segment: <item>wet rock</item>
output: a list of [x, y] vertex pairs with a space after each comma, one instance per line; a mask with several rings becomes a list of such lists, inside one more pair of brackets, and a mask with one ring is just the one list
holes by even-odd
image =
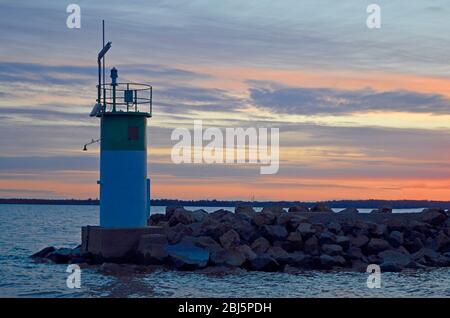
[[331, 256], [340, 255], [343, 253], [343, 249], [340, 245], [334, 244], [325, 244], [321, 246], [322, 251], [326, 254]]
[[328, 231], [324, 231], [326, 232], [323, 232], [318, 235], [319, 243], [320, 245], [329, 244], [334, 244], [336, 240], [336, 236], [332, 233]]
[[271, 257], [267, 255], [261, 255], [254, 259], [250, 262], [250, 269], [253, 270], [257, 271], [274, 272], [278, 271], [280, 269], [280, 265], [276, 260]]
[[379, 253], [378, 255], [382, 261], [382, 264], [393, 264], [398, 267], [403, 268], [407, 267], [412, 261], [412, 257], [401, 252], [393, 250], [386, 250], [384, 251]]
[[335, 222], [330, 222], [327, 226], [329, 231], [335, 234], [339, 234], [339, 233], [341, 230], [341, 225], [339, 223]]
[[198, 247], [203, 248], [207, 250], [211, 253], [220, 251], [223, 249], [220, 244], [215, 241], [215, 240], [208, 236], [202, 236], [195, 238], [194, 242], [192, 243]]
[[47, 255], [46, 258], [51, 260], [52, 261], [57, 264], [68, 264], [71, 259], [76, 257], [80, 257], [80, 250], [79, 248], [75, 249], [67, 248], [58, 248], [52, 252]]
[[318, 239], [314, 236], [311, 237], [305, 241], [304, 246], [304, 252], [309, 254], [312, 255], [319, 255], [319, 243]]
[[207, 249], [200, 248], [192, 244], [179, 243], [174, 245], [167, 245], [165, 249], [171, 259], [172, 263], [177, 269], [184, 270], [192, 270], [204, 267], [207, 265], [209, 258], [210, 253]]
[[443, 223], [447, 220], [448, 216], [443, 209], [424, 209], [421, 216], [421, 221], [427, 223], [434, 225], [439, 225]]
[[230, 249], [230, 248], [238, 246], [240, 243], [240, 238], [239, 234], [235, 231], [234, 230], [230, 230], [224, 234], [220, 237], [220, 242], [222, 246], [226, 249]]
[[321, 267], [325, 269], [330, 269], [333, 267], [338, 266], [340, 267], [345, 265], [345, 260], [342, 256], [336, 255], [338, 256], [333, 256], [325, 254], [321, 254], [319, 258]]
[[350, 207], [340, 211], [339, 213], [346, 214], [358, 214], [359, 212], [359, 210], [355, 208]]
[[317, 232], [316, 231], [316, 230], [311, 227], [313, 226], [309, 223], [302, 223], [297, 227], [296, 231], [300, 233], [303, 238], [304, 239], [308, 238]]
[[48, 256], [48, 255], [56, 250], [55, 247], [51, 246], [50, 247], [46, 247], [41, 250], [38, 252], [32, 255], [31, 254], [31, 258], [44, 258]]
[[320, 212], [333, 213], [333, 210], [329, 207], [322, 203], [319, 203], [315, 205], [309, 210], [312, 212]]
[[390, 244], [385, 240], [383, 239], [375, 238], [371, 238], [369, 242], [366, 247], [368, 253], [371, 254], [378, 254], [378, 253], [391, 248]]
[[266, 252], [271, 246], [270, 242], [266, 239], [262, 237], [261, 237], [257, 239], [251, 244], [251, 249], [257, 254], [262, 254]]
[[380, 270], [383, 272], [400, 272], [402, 271], [402, 267], [399, 265], [394, 263], [386, 262], [382, 262], [384, 263], [380, 264]]
[[276, 225], [266, 225], [262, 227], [261, 231], [261, 235], [268, 239], [270, 241], [280, 240], [284, 240], [288, 235], [288, 233], [285, 227], [284, 226]]
[[157, 225], [161, 222], [166, 220], [165, 217], [167, 217], [163, 214], [157, 213], [159, 214], [151, 214], [148, 220], [147, 224], [151, 226]]
[[267, 254], [268, 255], [274, 259], [281, 265], [286, 264], [290, 261], [290, 257], [288, 253], [283, 249], [280, 247], [275, 246], [268, 249]]
[[388, 241], [392, 246], [396, 248], [402, 245], [403, 245], [404, 242], [403, 233], [402, 233], [398, 231], [393, 231], [389, 234]]
[[358, 235], [356, 236], [352, 236], [348, 239], [350, 239], [350, 243], [352, 246], [360, 248], [365, 246], [369, 241], [369, 239], [367, 236], [363, 235]]
[[243, 265], [247, 259], [245, 254], [238, 250], [235, 249], [231, 250], [220, 250], [222, 251], [212, 253], [210, 259], [213, 264], [218, 265], [225, 265], [235, 267], [239, 267]]
[[199, 209], [192, 212], [192, 217], [193, 217], [195, 222], [203, 222], [209, 214], [208, 212], [202, 209]]
[[309, 212], [309, 208], [305, 206], [293, 206], [288, 209], [288, 212], [301, 212], [306, 213], [304, 212]]
[[350, 246], [350, 239], [346, 236], [345, 236], [339, 235], [341, 236], [336, 236], [335, 243], [339, 245], [345, 250], [347, 250]]

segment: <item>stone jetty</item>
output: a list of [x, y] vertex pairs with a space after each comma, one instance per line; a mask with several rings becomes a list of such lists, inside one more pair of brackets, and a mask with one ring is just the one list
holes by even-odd
[[421, 269], [450, 266], [450, 224], [449, 211], [441, 209], [426, 209], [420, 213], [393, 213], [389, 207], [381, 207], [369, 213], [360, 213], [356, 208], [348, 208], [336, 213], [323, 204], [317, 204], [311, 208], [296, 206], [286, 209], [282, 207], [264, 207], [260, 213], [248, 206], [237, 206], [234, 212], [222, 209], [211, 213], [201, 210], [190, 211], [182, 207], [167, 207], [165, 214], [152, 214], [147, 224], [164, 229], [160, 234], [143, 234], [133, 248], [125, 257], [111, 261], [85, 252], [79, 247], [73, 249], [48, 247], [31, 256], [35, 259], [52, 261], [56, 263], [76, 263], [85, 265], [117, 263], [133, 264], [179, 270], [198, 270], [207, 271], [219, 267], [222, 271], [241, 269], [252, 271], [291, 272], [302, 270], [337, 270], [366, 271], [368, 264], [379, 264], [382, 271], [401, 271], [405, 269]]

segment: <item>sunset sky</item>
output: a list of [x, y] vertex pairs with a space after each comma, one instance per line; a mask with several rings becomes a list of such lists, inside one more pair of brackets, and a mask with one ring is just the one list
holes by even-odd
[[[96, 56], [101, 47], [101, 20], [106, 19], [107, 37], [113, 44], [107, 58], [108, 67], [118, 67], [120, 80], [152, 84], [154, 90], [153, 116], [148, 123], [148, 166], [153, 198], [291, 200], [309, 201], [335, 199], [415, 199], [450, 200], [450, 2], [443, 0], [416, 1], [372, 0], [337, 1], [333, 0], [227, 1], [204, 0], [190, 1], [72, 1], [81, 7], [81, 29], [69, 29], [66, 25], [68, 2], [39, 0], [26, 2], [0, 1], [0, 197], [55, 198], [98, 198], [99, 145], [92, 145], [87, 153], [82, 151], [83, 144], [99, 137], [99, 120], [88, 116], [96, 97]], [[260, 175], [258, 165], [186, 164], [175, 165], [171, 160], [171, 134], [174, 128], [193, 128], [194, 119], [202, 119], [205, 127], [272, 127], [280, 129], [280, 169], [276, 175]], [[372, 3], [380, 4], [382, 24], [380, 29], [368, 29], [366, 7]]]

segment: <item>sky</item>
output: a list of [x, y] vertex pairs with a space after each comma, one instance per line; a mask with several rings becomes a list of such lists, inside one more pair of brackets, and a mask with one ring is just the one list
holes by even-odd
[[[82, 151], [83, 144], [99, 137], [99, 119], [88, 117], [96, 98], [96, 56], [101, 47], [101, 20], [106, 19], [106, 38], [113, 43], [106, 59], [107, 67], [118, 67], [121, 81], [143, 82], [153, 86], [153, 116], [148, 122], [148, 169], [152, 182], [152, 198], [197, 199], [288, 200], [311, 201], [341, 199], [413, 199], [450, 200], [450, 2], [443, 0], [415, 1], [350, 0], [346, 1], [320, 0], [268, 0], [126, 1], [0, 1], [0, 197], [53, 198], [98, 198], [99, 146], [93, 144], [86, 153]], [[171, 150], [175, 143], [170, 137], [173, 130], [179, 128], [193, 129], [193, 120], [203, 120], [204, 126], [220, 128], [255, 127], [280, 128], [280, 167], [277, 174], [261, 176], [259, 166], [248, 164], [174, 164], [171, 159]], [[381, 9], [381, 29], [369, 29], [366, 24], [368, 4], [377, 3]], [[72, 2], [81, 7], [81, 28], [68, 29], [66, 8]]]

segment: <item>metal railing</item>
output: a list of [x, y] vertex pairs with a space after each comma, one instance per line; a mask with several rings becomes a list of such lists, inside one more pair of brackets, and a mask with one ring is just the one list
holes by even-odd
[[151, 118], [152, 114], [152, 86], [146, 84], [136, 83], [118, 83], [114, 85], [110, 84], [103, 84], [100, 86], [102, 94], [100, 104], [102, 104], [102, 113], [107, 112], [135, 112], [148, 113]]

